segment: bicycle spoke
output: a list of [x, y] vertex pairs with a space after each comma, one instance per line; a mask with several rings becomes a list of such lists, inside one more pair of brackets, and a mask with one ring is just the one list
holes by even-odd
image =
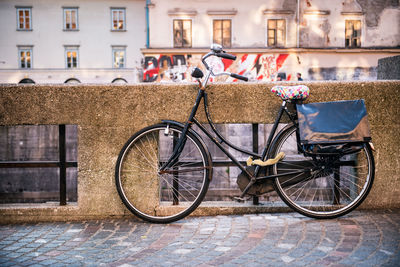
[[338, 190], [340, 190], [350, 201], [352, 199], [343, 189], [342, 190], [340, 186], [336, 188], [338, 188]]
[[299, 174], [289, 179], [284, 181], [284, 182], [281, 183], [282, 185], [291, 181], [298, 177], [299, 177], [304, 173], [299, 173]]
[[[192, 196], [195, 200], [196, 196], [190, 192], [192, 191], [196, 191], [199, 190], [190, 184], [183, 181], [182, 180], [182, 184], [187, 185], [182, 187], [187, 190], [185, 190], [185, 191], [192, 195]], [[195, 189], [193, 190], [189, 190], [189, 188]]]
[[[182, 155], [184, 156], [180, 155], [179, 158], [187, 158], [185, 157], [194, 151], [192, 150], [196, 148], [192, 148], [191, 150], [184, 155]], [[173, 167], [177, 164], [178, 160], [174, 165], [170, 166]]]
[[[311, 183], [309, 182], [313, 180], [308, 180], [304, 185], [296, 190], [296, 191], [289, 195], [289, 197], [293, 196], [293, 195], [299, 191], [299, 190], [303, 188], [304, 191], [304, 186], [308, 184], [309, 183]], [[298, 196], [296, 199], [297, 201]]]
[[[335, 183], [334, 179], [329, 179], [328, 181], [329, 185], [332, 189], [333, 191], [336, 187], [338, 191], [339, 189], [339, 199], [336, 198], [336, 194], [333, 192], [334, 199], [336, 199], [336, 203], [339, 203], [340, 201], [341, 200], [343, 200], [343, 195], [349, 199], [350, 201], [351, 199], [351, 197], [347, 195], [343, 189], [341, 189], [341, 185], [335, 185]], [[340, 202], [344, 202], [342, 201]]]
[[170, 169], [166, 170], [160, 171], [160, 173], [177, 174], [183, 173], [194, 172], [202, 171], [206, 169], [206, 167], [195, 167], [195, 168], [175, 170], [174, 169], [172, 170], [168, 170]]
[[[325, 206], [324, 195], [324, 191], [322, 190], [318, 190], [320, 191], [320, 195], [322, 200], [322, 205], [321, 206], [323, 210], [324, 212], [325, 210], [325, 208], [326, 204]], [[328, 179], [329, 181], [329, 178]]]
[[[142, 156], [144, 155], [144, 154], [142, 150], [135, 144], [135, 147], [142, 153], [137, 155], [141, 156], [139, 155], [141, 155], [147, 163], [155, 169], [157, 169], [157, 166], [154, 166], [155, 163], [151, 162], [148, 158]], [[136, 151], [135, 152], [136, 154]]]
[[310, 203], [309, 208], [310, 210], [313, 203], [313, 199], [314, 201], [317, 191], [315, 188], [314, 193], [313, 198], [312, 196]]
[[[157, 153], [154, 149], [153, 151], [153, 158], [156, 159], [158, 158]], [[158, 144], [160, 142], [158, 137], [157, 139], [154, 133], [153, 135], [153, 139], [156, 140], [157, 140]], [[150, 142], [151, 144], [150, 140], [149, 140], [147, 135], [146, 134], [146, 138], [149, 144]]]
[[[162, 176], [161, 177], [163, 180], [164, 181], [168, 184], [166, 185], [169, 185], [169, 188], [173, 188], [173, 184], [172, 186], [171, 183], [166, 179]], [[186, 201], [190, 201], [188, 199], [183, 196], [181, 197], [185, 198]], [[173, 194], [174, 192], [174, 190], [170, 190], [172, 191]]]
[[[360, 189], [364, 188], [363, 187], [354, 182], [350, 179], [342, 176], [343, 175], [340, 175], [342, 172], [334, 172], [338, 174], [339, 174], [342, 180], [343, 177], [346, 181], [347, 181], [358, 187]], [[349, 174], [348, 175], [353, 177], [357, 179], [358, 181], [359, 177]]]
[[175, 165], [171, 167], [177, 167], [181, 168], [184, 167], [188, 167], [192, 165], [197, 165], [202, 163], [200, 162], [190, 162], [190, 163]]
[[[297, 185], [299, 184], [296, 183], [290, 186], [285, 188], [286, 189], [290, 190], [291, 189]], [[308, 177], [303, 180], [310, 180], [311, 182], [311, 180], [316, 178], [312, 177], [312, 175]]]
[[[150, 159], [152, 159], [151, 155], [147, 153], [145, 153], [141, 150], [139, 146], [137, 146], [139, 150], [140, 150], [143, 155], [143, 156], [147, 155], [150, 157], [143, 157], [147, 160], [150, 165], [154, 167], [154, 169], [158, 169], [156, 168], [158, 167], [156, 161], [157, 163], [157, 157], [155, 157], [151, 162]], [[143, 140], [141, 138], [140, 140], [141, 144], [143, 144]], [[145, 149], [145, 151], [148, 151], [148, 149]]]

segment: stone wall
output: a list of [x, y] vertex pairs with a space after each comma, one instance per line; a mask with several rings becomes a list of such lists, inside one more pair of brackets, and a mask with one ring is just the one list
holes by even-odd
[[395, 56], [393, 57], [389, 57], [383, 58], [378, 60], [378, 69], [377, 67], [378, 73], [378, 79], [383, 80], [400, 80], [400, 56]]
[[[0, 222], [21, 221], [92, 219], [108, 217], [131, 216], [120, 200], [114, 184], [114, 169], [118, 154], [124, 143], [135, 131], [166, 118], [181, 121], [186, 119], [192, 107], [197, 90], [194, 84], [140, 84], [130, 85], [0, 85], [0, 125], [32, 125], [67, 124], [78, 125], [78, 202], [67, 206], [47, 205], [0, 205]], [[400, 206], [400, 163], [398, 155], [400, 148], [400, 130], [398, 96], [400, 92], [400, 81], [377, 81], [375, 82], [317, 82], [305, 83], [312, 89], [309, 101], [316, 102], [362, 98], [366, 101], [374, 144], [376, 149], [375, 155], [376, 165], [376, 178], [372, 191], [361, 208], [391, 208]], [[269, 83], [238, 83], [236, 84], [213, 84], [208, 88], [210, 107], [215, 123], [272, 123], [281, 102], [279, 98], [268, 91], [275, 84]], [[222, 207], [206, 207], [198, 209], [197, 214], [225, 214], [231, 212], [260, 212], [255, 208], [241, 210], [229, 205]], [[201, 114], [200, 120], [204, 121], [205, 117]]]

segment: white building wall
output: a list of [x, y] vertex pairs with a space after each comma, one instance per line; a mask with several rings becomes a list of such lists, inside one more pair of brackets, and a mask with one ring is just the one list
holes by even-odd
[[[265, 31], [267, 15], [264, 15], [264, 10], [269, 9], [274, 9], [283, 10], [282, 5], [284, 1], [266, 0], [254, 0], [250, 1], [233, 0], [229, 1], [215, 0], [185, 1], [179, 0], [152, 0], [153, 6], [150, 10], [150, 46], [154, 48], [169, 47], [173, 47], [173, 42], [172, 21], [175, 19], [192, 19], [192, 47], [202, 48], [209, 47], [212, 42], [212, 23], [213, 19], [232, 19], [232, 47], [265, 47], [266, 43], [266, 33]], [[287, 28], [292, 30], [287, 34], [287, 39], [289, 44], [294, 46], [296, 43], [296, 36], [293, 31], [295, 20], [295, 14], [286, 16], [289, 24]], [[208, 11], [219, 11], [229, 13], [236, 10], [236, 14], [218, 15], [210, 15]], [[175, 12], [175, 15], [170, 14]]]
[[385, 9], [380, 17], [379, 24], [375, 27], [369, 28], [366, 34], [365, 38], [365, 42], [367, 46], [398, 47], [400, 46], [400, 9]]
[[[201, 66], [200, 57], [209, 51], [213, 36], [212, 20], [226, 18], [232, 20], [232, 46], [225, 49], [238, 57], [234, 64], [225, 64], [228, 70], [241, 72], [251, 78], [264, 81], [275, 81], [279, 73], [285, 73], [288, 80], [296, 80], [296, 73], [301, 72], [304, 79], [315, 80], [329, 79], [348, 80], [373, 80], [377, 78], [377, 65], [380, 58], [400, 55], [400, 3], [395, 1], [339, 0], [328, 1], [324, 0], [281, 0], [255, 0], [249, 1], [233, 0], [229, 1], [219, 0], [202, 0], [196, 1], [174, 0], [152, 0], [150, 11], [150, 48], [141, 50], [145, 57], [144, 73], [145, 81], [190, 80], [190, 71], [193, 66]], [[174, 48], [173, 39], [173, 19], [192, 19], [192, 48]], [[286, 19], [286, 42], [284, 47], [267, 47], [267, 19]], [[361, 47], [345, 47], [345, 30], [346, 20], [361, 20]], [[174, 61], [174, 58], [186, 62], [184, 67]], [[164, 66], [167, 61], [168, 67]]]
[[[139, 49], [145, 47], [145, 0], [116, 0], [112, 1], [100, 0], [93, 1], [89, 0], [78, 1], [70, 0], [61, 1], [57, 0], [1, 0], [0, 5], [0, 68], [0, 83], [16, 82], [25, 77], [30, 77], [36, 82], [63, 82], [72, 76], [83, 82], [94, 82], [109, 83], [115, 78], [121, 77], [130, 82], [138, 81], [136, 68], [140, 67], [142, 55]], [[27, 6], [32, 7], [32, 31], [18, 31], [16, 6]], [[110, 7], [120, 7], [126, 9], [126, 31], [119, 32], [111, 31], [111, 12]], [[33, 68], [21, 70], [18, 69], [18, 45], [33, 45]], [[63, 31], [63, 7], [78, 7], [78, 31]], [[74, 70], [66, 69], [65, 56], [65, 45], [74, 45], [79, 46], [79, 68]], [[126, 46], [125, 69], [112, 69], [112, 46]]]
[[[354, 0], [316, 0], [300, 1], [298, 6], [296, 0], [277, 1], [273, 0], [254, 0], [250, 1], [234, 0], [229, 1], [217, 0], [184, 1], [180, 0], [152, 0], [152, 8], [150, 8], [150, 47], [155, 48], [173, 47], [172, 19], [192, 19], [192, 48], [208, 48], [212, 41], [212, 19], [232, 18], [232, 48], [255, 48], [266, 47], [266, 39], [267, 19], [285, 18], [287, 23], [286, 47], [297, 47], [297, 11], [300, 10], [300, 24], [299, 29], [302, 34], [303, 42], [299, 44], [303, 47], [327, 47], [331, 48], [344, 47], [345, 20], [353, 19], [362, 20], [362, 47], [398, 47], [400, 43], [400, 5], [382, 6], [376, 10], [373, 4], [363, 7]], [[208, 11], [231, 11], [236, 10], [236, 15], [210, 15]], [[367, 26], [366, 17], [377, 16], [377, 25]], [[292, 11], [292, 14], [282, 14], [277, 11]], [[307, 29], [311, 30], [306, 38], [303, 33]], [[325, 42], [320, 41], [325, 38]], [[267, 10], [272, 11], [268, 14]]]

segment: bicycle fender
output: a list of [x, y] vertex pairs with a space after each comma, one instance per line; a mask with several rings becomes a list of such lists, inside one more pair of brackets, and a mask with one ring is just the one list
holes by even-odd
[[267, 159], [271, 158], [272, 157], [271, 152], [272, 154], [272, 149], [276, 144], [280, 136], [286, 131], [293, 126], [293, 123], [289, 123], [284, 127], [276, 134], [271, 143], [269, 149], [268, 147], [267, 155]]
[[[190, 128], [189, 131], [191, 133], [196, 137], [197, 137], [199, 141], [200, 141], [204, 148], [208, 158], [208, 160], [210, 163], [210, 181], [212, 181], [213, 173], [212, 162], [212, 158], [210, 153], [208, 147], [201, 136], [194, 130]], [[177, 121], [171, 120], [160, 120], [164, 123], [170, 124], [184, 128], [185, 125], [182, 123]]]

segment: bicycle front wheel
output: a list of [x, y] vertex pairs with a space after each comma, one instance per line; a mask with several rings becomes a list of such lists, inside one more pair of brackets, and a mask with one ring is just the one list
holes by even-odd
[[363, 144], [354, 149], [342, 156], [322, 155], [318, 155], [311, 157], [307, 157], [302, 153], [298, 151], [296, 136], [296, 128], [293, 124], [280, 134], [277, 138], [272, 149], [272, 157], [276, 156], [279, 152], [283, 151], [286, 155], [285, 159], [271, 168], [274, 174], [278, 174], [283, 175], [275, 178], [275, 187], [278, 193], [284, 202], [293, 209], [304, 215], [315, 218], [333, 218], [344, 215], [353, 210], [364, 200], [371, 189], [374, 177], [374, 161], [372, 151], [368, 143]]
[[117, 160], [115, 177], [117, 190], [125, 206], [133, 213], [144, 220], [155, 223], [169, 223], [183, 218], [196, 209], [206, 194], [210, 180], [211, 166], [207, 151], [202, 142], [193, 134], [188, 131], [186, 143], [179, 157], [170, 168], [159, 170], [169, 159], [173, 152], [183, 131], [182, 127], [162, 123], [145, 128], [130, 138], [121, 151]]

